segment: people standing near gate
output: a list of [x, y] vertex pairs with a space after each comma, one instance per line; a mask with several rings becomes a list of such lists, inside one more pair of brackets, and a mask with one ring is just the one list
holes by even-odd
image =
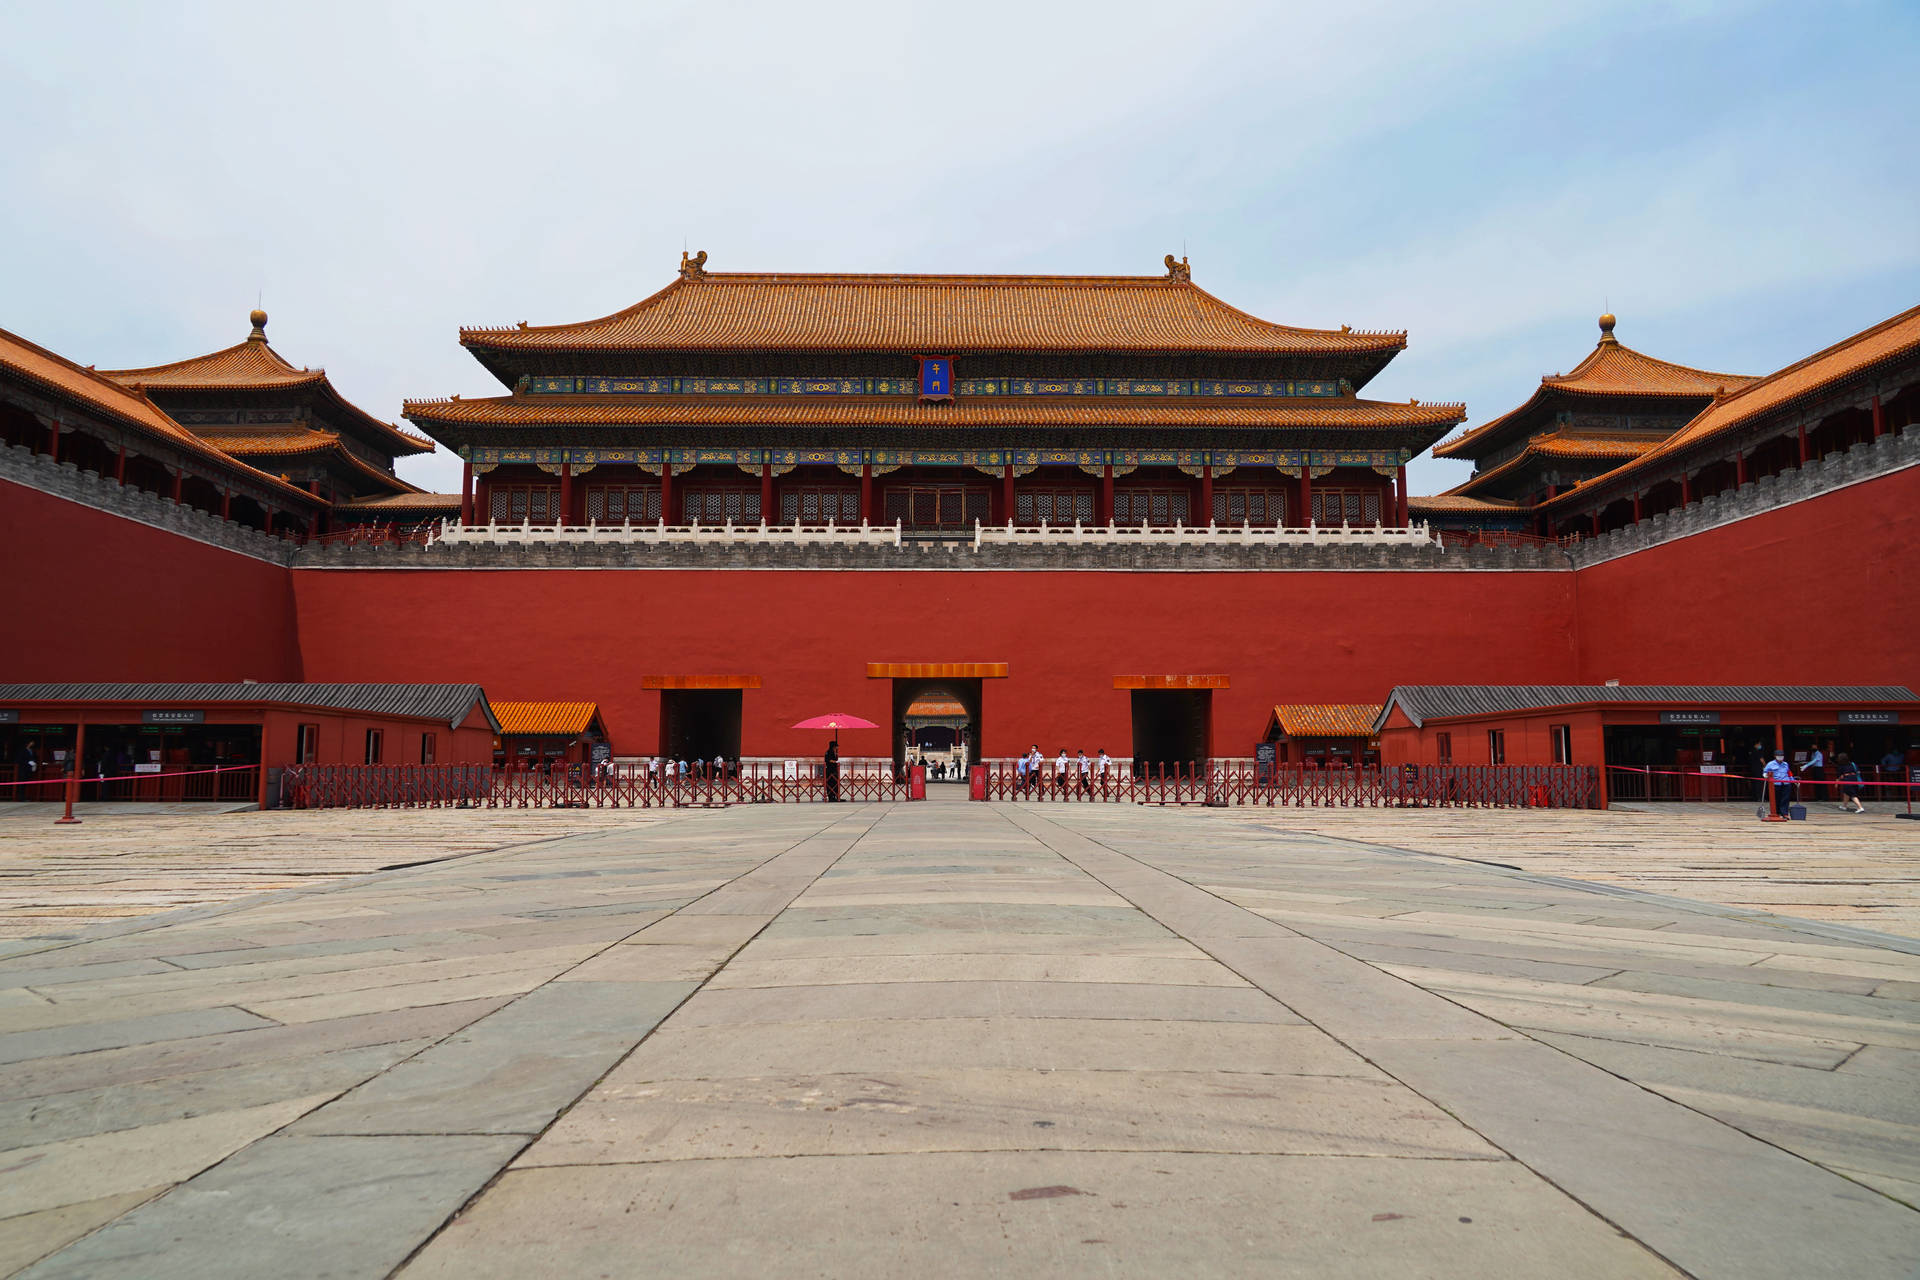
[[1071, 765], [1066, 749], [1063, 745], [1059, 750], [1055, 764], [1055, 787], [1060, 798], [1065, 798]]
[[1882, 780], [1899, 782], [1904, 781], [1905, 757], [1898, 749], [1890, 749], [1880, 760], [1879, 769], [1882, 775]]
[[1015, 795], [1024, 795], [1026, 787], [1029, 762], [1029, 757], [1023, 753], [1016, 762]]
[[1043, 785], [1043, 775], [1045, 767], [1044, 756], [1035, 742], [1030, 748], [1028, 755], [1028, 785], [1030, 790], [1039, 790]]
[[829, 743], [823, 758], [826, 798], [827, 802], [837, 802], [840, 798], [840, 757], [836, 738]]
[[[1820, 747], [1816, 742], [1801, 772], [1801, 779], [1810, 784], [1824, 779], [1826, 759]], [[1819, 788], [1809, 785], [1807, 789], [1807, 795], [1809, 799], [1819, 798], [1822, 793]]]
[[1864, 791], [1863, 778], [1858, 765], [1852, 761], [1845, 752], [1836, 757], [1837, 776], [1841, 784], [1839, 788], [1842, 800], [1836, 807], [1842, 811], [1865, 813], [1861, 798]]
[[1099, 781], [1100, 792], [1103, 797], [1107, 794], [1108, 780], [1111, 767], [1111, 758], [1105, 749], [1101, 748], [1096, 759], [1095, 768]]
[[1092, 762], [1082, 747], [1077, 753], [1078, 785], [1080, 793], [1090, 799], [1092, 794], [1091, 779], [1091, 768]]
[[1782, 819], [1788, 818], [1794, 779], [1792, 768], [1787, 762], [1784, 750], [1776, 750], [1773, 759], [1764, 767], [1763, 774], [1770, 785], [1772, 800], [1772, 813]]

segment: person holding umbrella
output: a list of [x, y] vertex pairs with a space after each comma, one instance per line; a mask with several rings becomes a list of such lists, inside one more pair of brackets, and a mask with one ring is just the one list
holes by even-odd
[[[873, 722], [843, 713], [834, 713], [804, 720], [794, 725], [794, 729], [823, 729], [836, 731], [851, 728], [873, 729], [879, 727]], [[823, 775], [825, 798], [828, 802], [837, 802], [840, 798], [840, 760], [837, 733], [829, 743], [823, 756]]]

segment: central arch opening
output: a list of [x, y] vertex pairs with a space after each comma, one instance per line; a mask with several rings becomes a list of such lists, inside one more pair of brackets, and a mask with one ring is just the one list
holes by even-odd
[[916, 762], [943, 767], [954, 781], [965, 776], [967, 766], [979, 760], [981, 680], [977, 678], [894, 678], [892, 703], [893, 757], [897, 766]]

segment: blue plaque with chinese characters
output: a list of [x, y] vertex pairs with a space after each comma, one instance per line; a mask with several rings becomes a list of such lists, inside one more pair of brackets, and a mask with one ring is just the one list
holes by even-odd
[[951, 358], [942, 356], [919, 356], [919, 397], [920, 401], [939, 400], [952, 400], [954, 396]]

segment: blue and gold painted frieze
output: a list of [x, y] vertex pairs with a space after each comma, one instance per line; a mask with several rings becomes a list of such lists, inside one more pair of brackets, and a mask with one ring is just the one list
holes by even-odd
[[631, 464], [658, 469], [664, 462], [678, 470], [707, 465], [754, 467], [818, 465], [857, 469], [864, 465], [893, 469], [906, 466], [986, 468], [1068, 466], [1097, 472], [1100, 468], [1176, 467], [1195, 470], [1211, 465], [1217, 469], [1271, 467], [1296, 474], [1303, 468], [1359, 467], [1387, 471], [1406, 464], [1414, 456], [1408, 450], [1133, 450], [883, 450], [711, 448], [633, 448], [596, 446], [557, 448], [465, 447], [459, 452], [480, 471], [504, 465], [530, 465], [556, 470], [565, 462], [578, 466]]
[[[670, 377], [538, 376], [524, 379], [524, 391], [531, 395], [585, 395], [918, 396], [919, 386], [913, 378]], [[1044, 397], [1100, 397], [1325, 398], [1341, 396], [1346, 388], [1337, 380], [1114, 379], [960, 378], [952, 383], [959, 397], [1039, 396]]]

